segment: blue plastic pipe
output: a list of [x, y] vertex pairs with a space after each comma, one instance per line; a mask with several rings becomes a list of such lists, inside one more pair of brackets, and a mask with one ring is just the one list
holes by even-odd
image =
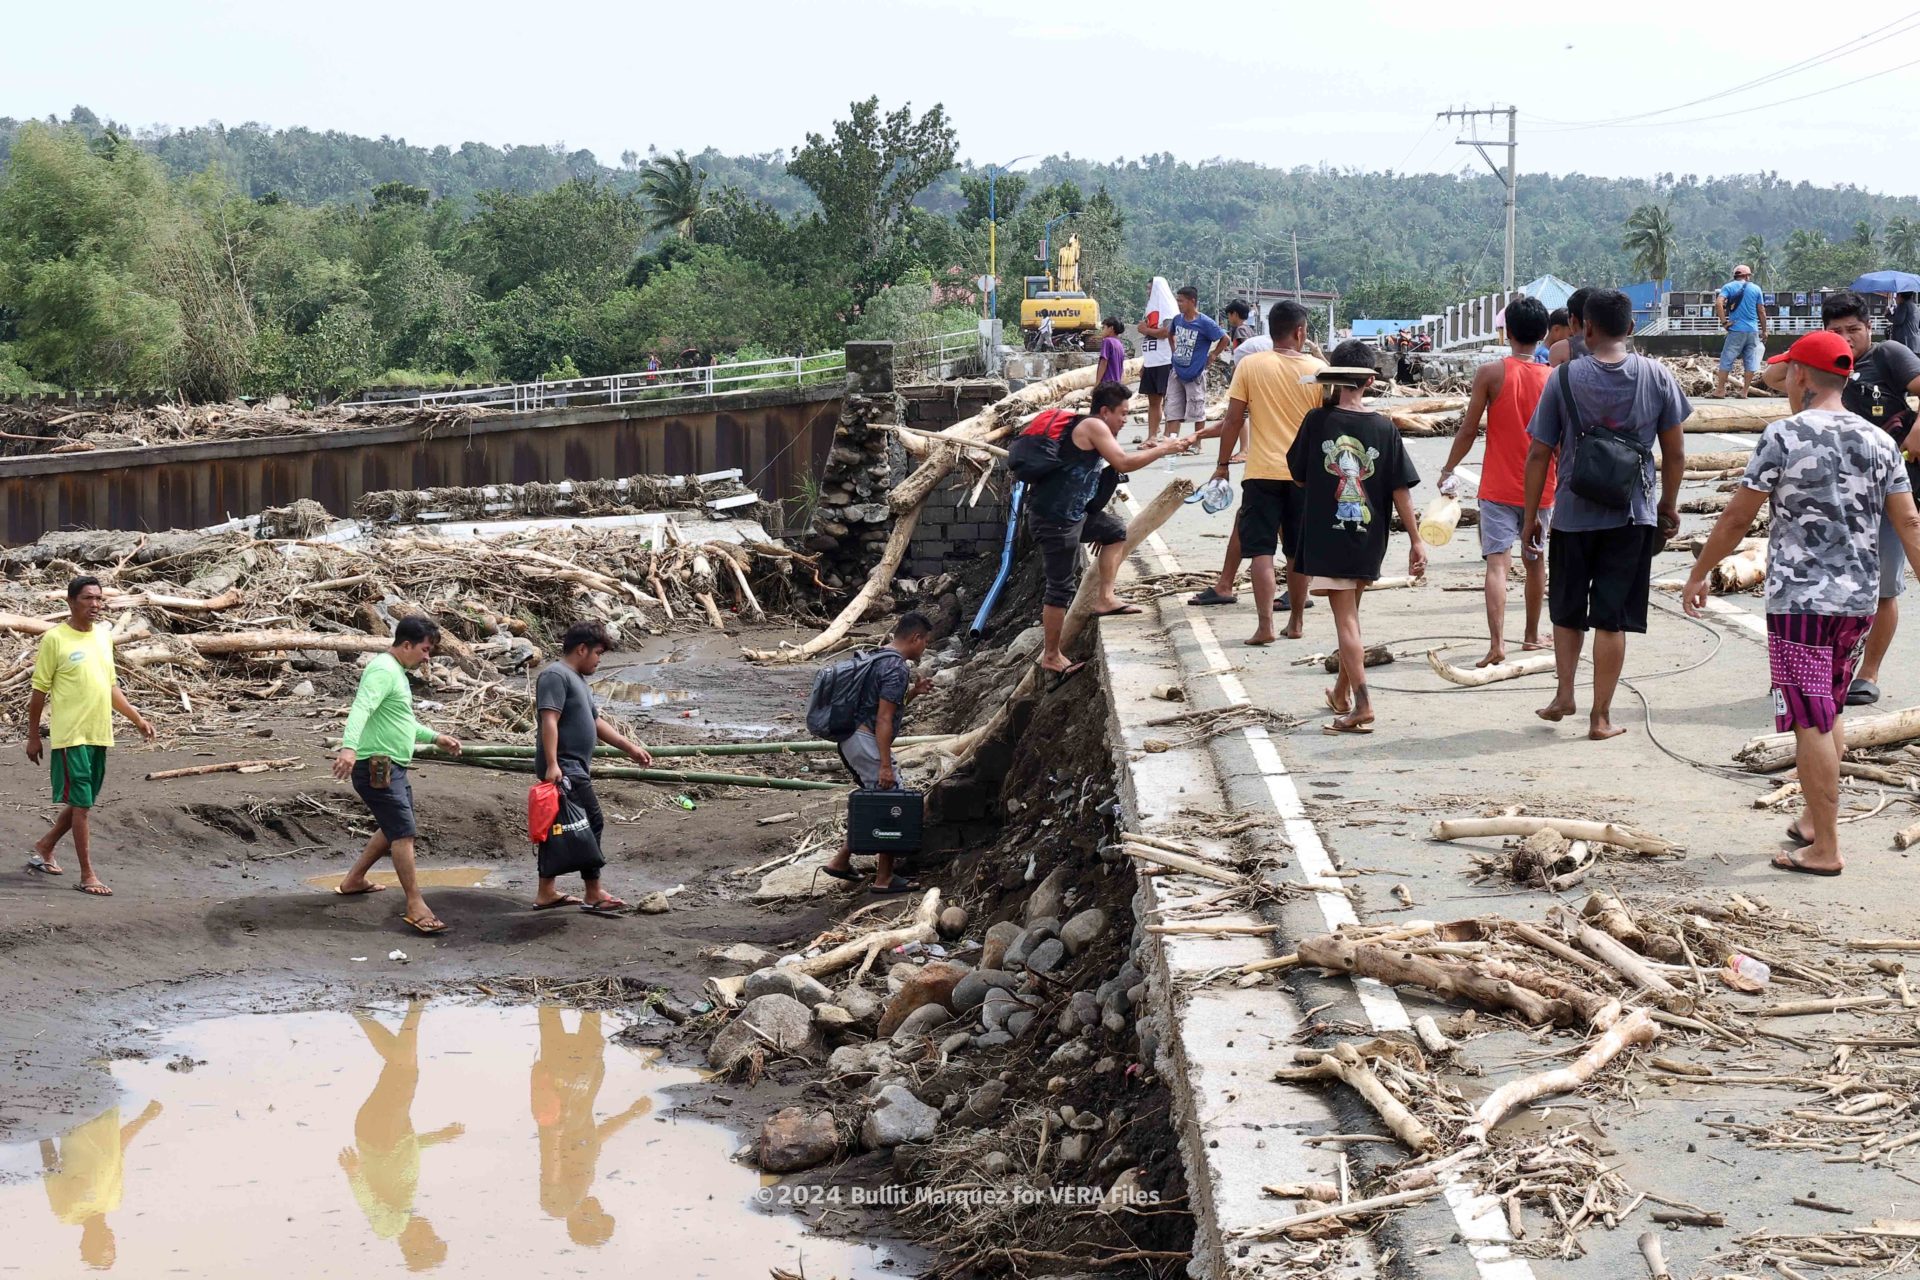
[[1009, 513], [999, 570], [983, 601], [970, 629], [970, 633], [975, 639], [986, 634], [991, 615], [1011, 575], [1016, 533], [1026, 485], [1021, 481], [1016, 481], [1012, 487], [1009, 503]]

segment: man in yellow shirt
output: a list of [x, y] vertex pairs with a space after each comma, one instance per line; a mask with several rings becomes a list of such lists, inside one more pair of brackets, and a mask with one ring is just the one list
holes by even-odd
[[1271, 308], [1268, 321], [1274, 349], [1249, 356], [1235, 364], [1214, 479], [1226, 480], [1243, 424], [1247, 424], [1247, 461], [1243, 479], [1241, 508], [1220, 577], [1212, 588], [1191, 600], [1196, 604], [1231, 603], [1241, 555], [1251, 558], [1257, 617], [1255, 634], [1244, 643], [1257, 646], [1274, 642], [1273, 608], [1276, 589], [1275, 554], [1284, 550], [1288, 590], [1283, 602], [1291, 613], [1284, 636], [1295, 640], [1303, 634], [1303, 611], [1309, 605], [1304, 580], [1293, 571], [1303, 492], [1293, 482], [1286, 458], [1304, 416], [1322, 402], [1319, 385], [1302, 381], [1326, 367], [1325, 362], [1305, 352], [1308, 312], [1297, 302], [1281, 301]]
[[52, 704], [50, 737], [52, 798], [63, 807], [50, 830], [35, 845], [27, 870], [46, 875], [65, 874], [55, 860], [55, 847], [70, 830], [80, 872], [77, 889], [94, 896], [110, 896], [112, 891], [98, 878], [91, 863], [89, 814], [103, 787], [108, 749], [113, 745], [112, 712], [117, 711], [131, 721], [150, 743], [155, 729], [129, 702], [116, 684], [111, 627], [100, 621], [105, 607], [104, 591], [96, 578], [82, 575], [68, 585], [69, 619], [42, 635], [31, 679], [26, 754], [37, 765], [42, 755], [41, 718], [50, 700]]

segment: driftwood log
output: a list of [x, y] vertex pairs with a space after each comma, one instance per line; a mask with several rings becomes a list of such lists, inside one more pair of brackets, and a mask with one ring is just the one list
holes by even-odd
[[[959, 462], [964, 444], [992, 442], [1012, 433], [1022, 416], [1047, 407], [1072, 392], [1092, 387], [1097, 370], [1093, 365], [1031, 385], [1001, 400], [976, 415], [942, 431], [938, 442], [909, 435], [898, 436], [908, 453], [925, 458], [918, 467], [893, 488], [888, 500], [894, 515], [894, 527], [865, 583], [827, 628], [800, 647], [777, 650], [744, 650], [750, 660], [765, 662], [799, 662], [831, 650], [859, 623], [892, 581], [910, 543], [925, 500]], [[1129, 380], [1139, 375], [1140, 361], [1129, 361], [1124, 371]]]
[[1579, 840], [1609, 844], [1639, 853], [1653, 855], [1681, 852], [1682, 847], [1660, 837], [1640, 834], [1620, 824], [1551, 817], [1514, 816], [1508, 817], [1442, 820], [1435, 825], [1431, 838], [1442, 841], [1476, 838], [1510, 836], [1526, 837], [1549, 827], [1570, 841]]
[[1273, 1078], [1277, 1081], [1298, 1083], [1333, 1080], [1346, 1084], [1374, 1109], [1390, 1132], [1404, 1144], [1417, 1153], [1430, 1153], [1440, 1144], [1437, 1136], [1388, 1090], [1351, 1044], [1342, 1043], [1321, 1057], [1314, 1066], [1276, 1070]]
[[241, 773], [251, 773], [303, 767], [299, 756], [275, 759], [260, 759], [199, 765], [146, 773], [144, 781], [156, 781], [232, 772]]
[[1720, 560], [1709, 572], [1710, 589], [1717, 594], [1723, 594], [1748, 591], [1765, 581], [1767, 566], [1767, 551], [1765, 541], [1757, 541], [1752, 547], [1738, 551]]
[[[1920, 738], [1920, 706], [1873, 716], [1849, 717], [1846, 726], [1846, 744], [1849, 749], [1888, 745]], [[1795, 756], [1794, 736], [1790, 733], [1757, 736], [1736, 751], [1733, 758], [1752, 772], [1773, 772], [1793, 764]]]
[[[910, 921], [902, 926], [862, 934], [813, 957], [801, 959], [792, 967], [798, 972], [817, 979], [836, 972], [860, 961], [862, 974], [883, 951], [913, 943], [933, 943], [937, 937], [937, 921], [940, 913], [941, 891], [936, 888], [927, 890]], [[707, 979], [706, 989], [716, 1002], [728, 1008], [735, 1006], [744, 987], [746, 975]]]
[[1461, 668], [1446, 662], [1441, 656], [1441, 648], [1428, 651], [1428, 661], [1434, 672], [1453, 684], [1468, 687], [1477, 687], [1512, 679], [1554, 671], [1555, 659], [1553, 653], [1536, 653], [1485, 667], [1473, 668]]
[[1378, 980], [1386, 984], [1419, 986], [1449, 999], [1460, 999], [1489, 1008], [1512, 1010], [1524, 1020], [1535, 1025], [1573, 1026], [1584, 1020], [1572, 1004], [1487, 972], [1483, 960], [1466, 961], [1414, 954], [1363, 941], [1328, 935], [1302, 939], [1295, 948], [1301, 963]]
[[1717, 432], [1740, 433], [1760, 433], [1771, 422], [1789, 416], [1791, 409], [1785, 398], [1767, 398], [1708, 403], [1695, 401], [1691, 415], [1683, 422], [1683, 431], [1690, 433]]
[[1594, 1075], [1627, 1048], [1651, 1043], [1659, 1031], [1644, 1009], [1635, 1011], [1602, 1034], [1586, 1052], [1568, 1066], [1521, 1078], [1501, 1086], [1483, 1100], [1462, 1136], [1467, 1142], [1484, 1142], [1488, 1134], [1506, 1119], [1541, 1097], [1574, 1091], [1590, 1081]]

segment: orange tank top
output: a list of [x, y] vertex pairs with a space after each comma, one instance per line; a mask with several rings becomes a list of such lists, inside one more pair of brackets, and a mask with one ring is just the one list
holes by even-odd
[[[1477, 491], [1479, 499], [1515, 506], [1524, 506], [1526, 461], [1531, 441], [1527, 431], [1552, 367], [1509, 356], [1504, 361], [1504, 378], [1501, 390], [1487, 410], [1482, 475]], [[1556, 476], [1551, 463], [1541, 502], [1542, 510], [1552, 505]]]

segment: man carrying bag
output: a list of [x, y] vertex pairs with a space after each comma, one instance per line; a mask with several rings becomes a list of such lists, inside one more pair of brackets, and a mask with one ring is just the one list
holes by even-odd
[[[841, 759], [862, 790], [894, 790], [899, 786], [891, 750], [901, 711], [909, 697], [931, 687], [931, 679], [912, 680], [911, 665], [923, 655], [933, 634], [930, 620], [918, 611], [901, 616], [886, 647], [824, 668], [816, 680], [808, 711], [808, 729], [838, 743]], [[915, 882], [893, 875], [893, 854], [877, 852], [873, 894], [904, 894], [919, 888]], [[851, 868], [852, 846], [846, 841], [821, 871], [835, 879], [854, 884], [860, 878]]]

